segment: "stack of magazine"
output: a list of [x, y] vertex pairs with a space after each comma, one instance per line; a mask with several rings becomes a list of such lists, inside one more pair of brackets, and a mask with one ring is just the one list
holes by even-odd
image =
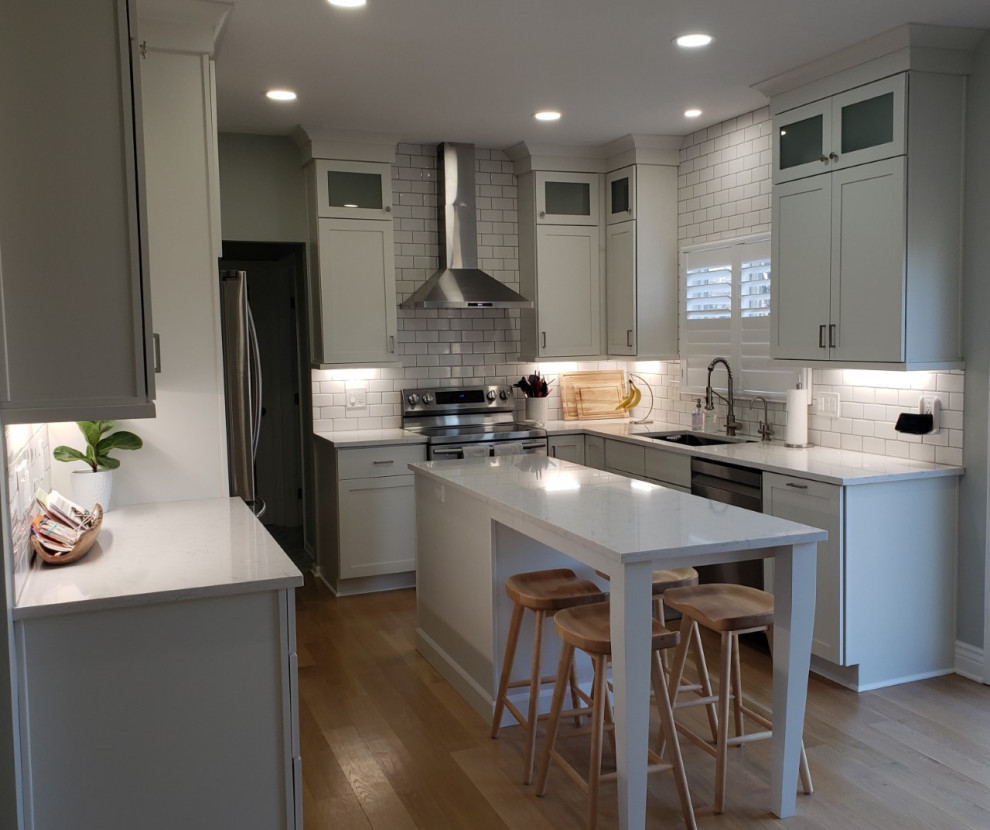
[[48, 553], [55, 556], [63, 555], [71, 551], [84, 532], [94, 526], [97, 520], [96, 515], [68, 499], [56, 491], [49, 493], [39, 488], [36, 494], [36, 500], [42, 512], [34, 516], [31, 525], [31, 533]]

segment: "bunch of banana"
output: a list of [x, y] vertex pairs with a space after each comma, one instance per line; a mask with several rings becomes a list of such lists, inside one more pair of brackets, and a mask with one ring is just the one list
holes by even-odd
[[639, 404], [642, 396], [641, 390], [629, 379], [629, 392], [615, 407], [615, 411], [624, 410], [631, 410]]

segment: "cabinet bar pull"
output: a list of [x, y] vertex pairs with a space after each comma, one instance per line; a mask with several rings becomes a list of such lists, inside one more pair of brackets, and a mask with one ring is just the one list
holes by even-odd
[[546, 333], [544, 330], [542, 333], [541, 331], [542, 344], [542, 348], [546, 348], [547, 344], [547, 340]]
[[829, 348], [836, 348], [836, 336], [836, 324], [829, 324]]
[[819, 348], [826, 348], [825, 337], [825, 331], [826, 327], [824, 324], [819, 326], [819, 340], [818, 344]]
[[389, 465], [394, 463], [394, 460], [390, 459], [388, 460], [377, 460], [373, 461], [373, 465]]
[[787, 482], [785, 486], [797, 489], [806, 490], [808, 489], [808, 485], [804, 484], [798, 484], [790, 482]]
[[627, 330], [627, 341], [626, 346], [628, 347], [632, 347], [632, 338], [633, 330]]
[[389, 335], [389, 353], [394, 354], [395, 352], [395, 339], [394, 335]]

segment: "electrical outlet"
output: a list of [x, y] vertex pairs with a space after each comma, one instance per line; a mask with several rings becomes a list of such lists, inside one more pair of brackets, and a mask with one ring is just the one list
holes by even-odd
[[346, 399], [345, 406], [345, 410], [350, 410], [363, 409], [367, 407], [367, 392], [365, 384], [348, 384], [345, 388], [345, 393]]
[[838, 393], [827, 393], [823, 392], [814, 395], [812, 399], [812, 414], [833, 417], [839, 417], [839, 406], [840, 402]]
[[940, 430], [940, 420], [941, 400], [937, 396], [931, 395], [922, 395], [919, 399], [918, 410], [919, 414], [925, 414], [932, 415], [933, 423], [932, 434], [937, 434]]

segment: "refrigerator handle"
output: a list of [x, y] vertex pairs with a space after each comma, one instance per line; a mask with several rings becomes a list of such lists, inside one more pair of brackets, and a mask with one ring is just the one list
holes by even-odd
[[[249, 379], [251, 415], [251, 427], [252, 467], [256, 457], [261, 428], [262, 410], [262, 373], [257, 333], [250, 305], [247, 305], [246, 312], [248, 333], [249, 369], [250, 375]], [[255, 496], [252, 507], [256, 516], [260, 518], [266, 510], [266, 504], [255, 491]]]

